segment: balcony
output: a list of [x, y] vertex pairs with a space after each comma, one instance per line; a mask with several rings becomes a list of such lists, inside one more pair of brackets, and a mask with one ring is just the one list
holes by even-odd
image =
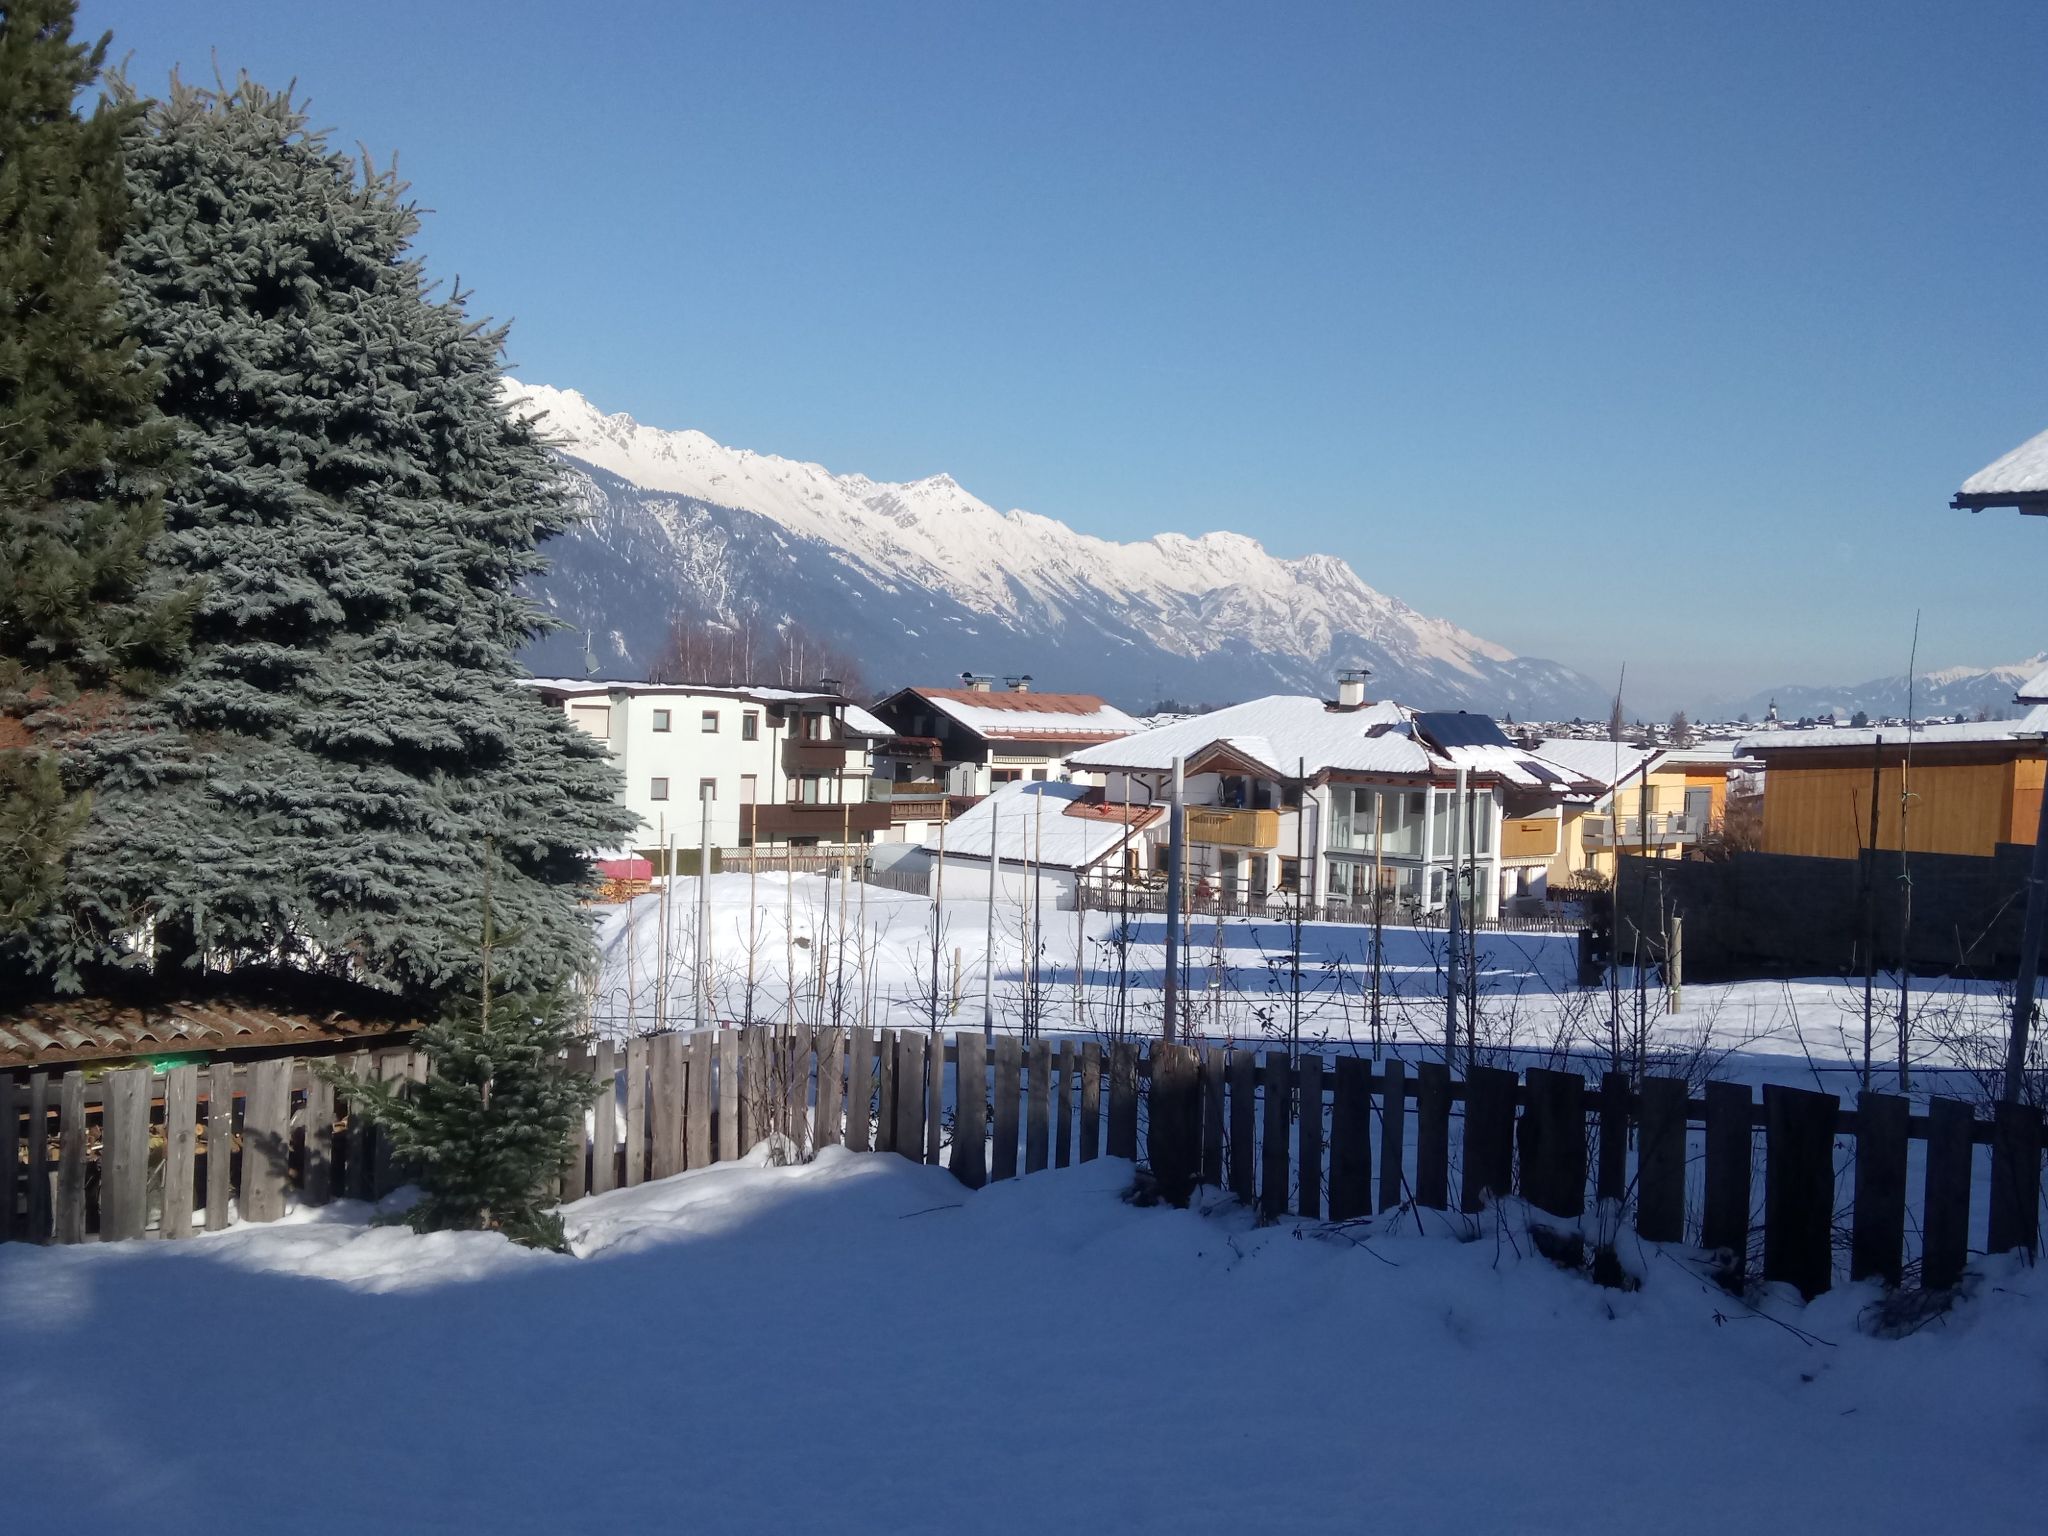
[[891, 826], [891, 808], [888, 802], [852, 801], [841, 804], [742, 805], [739, 809], [739, 828], [742, 839], [751, 842], [815, 839], [838, 841], [844, 833], [852, 835], [885, 831]]
[[1279, 841], [1279, 813], [1274, 810], [1241, 810], [1200, 807], [1187, 807], [1184, 812], [1186, 837], [1192, 842], [1216, 846], [1268, 850], [1277, 848]]
[[784, 743], [782, 754], [784, 771], [791, 777], [838, 776], [847, 770], [847, 745], [842, 742], [819, 742], [791, 739]]
[[1705, 820], [1678, 813], [1643, 815], [1589, 815], [1581, 819], [1582, 844], [1589, 848], [1671, 847], [1696, 843], [1705, 831]]
[[1509, 860], [1553, 857], [1559, 850], [1561, 819], [1555, 816], [1547, 817], [1505, 818], [1501, 825], [1501, 857]]

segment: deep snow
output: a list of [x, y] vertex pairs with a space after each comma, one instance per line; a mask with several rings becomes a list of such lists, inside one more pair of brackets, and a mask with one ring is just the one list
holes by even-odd
[[524, 1253], [493, 1237], [365, 1228], [360, 1205], [171, 1244], [0, 1249], [0, 1443], [8, 1446], [7, 1528], [25, 1530], [916, 1532], [1086, 1529], [1471, 1532], [1982, 1531], [2031, 1528], [2048, 1488], [2048, 1292], [2040, 1273], [1995, 1260], [1973, 1299], [1910, 1337], [1880, 1339], [1858, 1329], [1876, 1292], [1846, 1287], [1807, 1307], [1771, 1297], [1758, 1312], [1708, 1286], [1674, 1253], [1630, 1256], [1648, 1282], [1632, 1295], [1601, 1290], [1532, 1256], [1511, 1228], [1459, 1242], [1447, 1217], [1426, 1237], [1399, 1214], [1349, 1232], [1123, 1204], [1129, 1165], [1103, 1161], [967, 1193], [940, 1170], [835, 1150], [805, 1169], [730, 1164], [577, 1203], [566, 1212], [579, 1259]]

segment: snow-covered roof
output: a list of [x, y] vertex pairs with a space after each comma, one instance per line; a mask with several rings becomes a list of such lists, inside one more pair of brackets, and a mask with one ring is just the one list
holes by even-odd
[[1968, 478], [1951, 504], [1976, 510], [1986, 507], [2025, 505], [2035, 508], [2048, 507], [2048, 431], [2043, 431]]
[[1101, 741], [1114, 739], [1142, 729], [1140, 721], [1096, 696], [1077, 693], [1049, 693], [941, 688], [907, 689], [967, 729], [989, 740]]
[[1562, 738], [1550, 738], [1538, 742], [1535, 751], [1546, 759], [1564, 765], [1604, 791], [1635, 777], [1658, 753], [1653, 749], [1609, 741]]
[[1886, 745], [1903, 745], [1908, 738], [1916, 745], [1995, 744], [2048, 735], [2048, 703], [2036, 704], [2019, 719], [1916, 726], [1909, 731], [1905, 726], [1864, 729], [1826, 729], [1766, 732], [1744, 738], [1740, 745], [1745, 754], [1761, 755], [1786, 750], [1870, 746], [1882, 739]]
[[1496, 743], [1445, 745], [1433, 750], [1416, 735], [1414, 711], [1387, 700], [1352, 709], [1333, 709], [1319, 698], [1277, 694], [1204, 714], [1073, 754], [1068, 760], [1076, 767], [1160, 771], [1170, 769], [1176, 757], [1193, 762], [1214, 748], [1231, 753], [1279, 779], [1337, 774], [1415, 776], [1464, 769], [1517, 786], [1565, 789], [1581, 783], [1583, 777], [1564, 765], [1548, 763], [1540, 754]]
[[2016, 696], [2018, 702], [2027, 704], [2048, 703], [2048, 669], [2044, 669], [2019, 686]]
[[[1130, 842], [1136, 830], [1163, 814], [1159, 808], [1136, 807], [1130, 824], [1119, 814], [1087, 814], [1091, 798], [1099, 800], [1101, 791], [1074, 784], [1031, 781], [1002, 786], [944, 827], [945, 856], [990, 859], [993, 849], [1005, 863], [1020, 863], [1028, 858], [1052, 868], [1081, 869], [1090, 867]], [[936, 832], [926, 838], [923, 847], [935, 853], [941, 845]]]
[[885, 738], [894, 734], [889, 726], [868, 710], [856, 704], [848, 703], [841, 714], [842, 721], [849, 731], [855, 734], [880, 738]]
[[[840, 703], [842, 696], [816, 690], [799, 690], [768, 686], [716, 685], [693, 683], [668, 683], [631, 680], [571, 679], [530, 677], [517, 679], [520, 684], [547, 692], [577, 697], [623, 693], [638, 696], [671, 696], [745, 699], [770, 704], [797, 702]], [[888, 735], [888, 729], [876, 720], [877, 734]], [[859, 708], [849, 703], [848, 712]], [[875, 718], [862, 711], [871, 722]]]

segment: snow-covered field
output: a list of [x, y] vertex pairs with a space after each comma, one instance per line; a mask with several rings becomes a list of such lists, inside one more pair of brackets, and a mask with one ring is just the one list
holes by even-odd
[[[681, 879], [665, 912], [658, 893], [602, 912], [598, 937], [604, 965], [592, 1003], [600, 1028], [617, 1035], [691, 1020], [700, 975], [708, 978], [709, 1019], [781, 1019], [793, 1000], [798, 1018], [928, 1026], [935, 970], [946, 1026], [980, 1026], [986, 1005], [998, 1030], [1017, 1028], [1032, 1005], [1047, 1034], [1089, 1036], [1109, 1031], [1121, 1006], [1139, 1034], [1157, 1031], [1164, 962], [1164, 921], [1155, 914], [1134, 918], [1130, 943], [1118, 945], [1116, 914], [1026, 910], [1021, 904], [947, 899], [934, 922], [930, 899], [813, 875], [715, 875], [710, 882], [710, 960], [700, 973], [696, 941], [698, 881]], [[1297, 965], [1285, 922], [1202, 918], [1191, 923], [1187, 974], [1196, 1027], [1213, 1038], [1258, 1039], [1288, 1028], [1298, 970], [1305, 1047], [1387, 1046], [1408, 1055], [1440, 1049], [1444, 1031], [1442, 931], [1389, 928], [1384, 934], [1378, 1038], [1371, 1017], [1371, 932], [1360, 925], [1307, 924]], [[1669, 1071], [1854, 1093], [1862, 1048], [1861, 982], [1838, 978], [1686, 985], [1673, 1012], [1658, 985], [1646, 991], [1647, 1051]], [[1632, 1034], [1637, 999], [1626, 976], [1618, 997], [1575, 987], [1576, 939], [1567, 933], [1487, 933], [1479, 936], [1481, 1046], [1507, 1063], [1573, 1058], [1597, 1066], [1619, 1034]], [[1917, 978], [1909, 989], [1914, 1087], [1975, 1095], [2000, 1058], [2004, 1005], [1985, 983]], [[1894, 1089], [1896, 980], [1879, 979], [1873, 1086]], [[1030, 984], [1032, 952], [1038, 953], [1036, 994]]]
[[492, 1237], [367, 1228], [361, 1205], [174, 1243], [0, 1249], [0, 1443], [8, 1448], [3, 1527], [16, 1531], [566, 1532], [1266, 1531], [1544, 1532], [2019, 1531], [2037, 1524], [2048, 1484], [2048, 1282], [2001, 1258], [1967, 1302], [1905, 1338], [1866, 1332], [1875, 1290], [1847, 1286], [1808, 1306], [1766, 1296], [1755, 1310], [1704, 1283], [1678, 1253], [1624, 1254], [1646, 1282], [1632, 1294], [1602, 1290], [1535, 1257], [1515, 1230], [1387, 1214], [1366, 1229], [1258, 1228], [1235, 1206], [1183, 1213], [1122, 1203], [1130, 1165], [1107, 1160], [967, 1193], [941, 1170], [835, 1150], [804, 1169], [729, 1164], [577, 1203], [566, 1211], [578, 1258], [529, 1254]]

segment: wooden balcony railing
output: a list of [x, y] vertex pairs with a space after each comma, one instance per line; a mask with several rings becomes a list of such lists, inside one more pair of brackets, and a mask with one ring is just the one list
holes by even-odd
[[1274, 849], [1279, 843], [1279, 812], [1272, 810], [1244, 810], [1189, 806], [1185, 811], [1186, 835], [1190, 841], [1203, 844], [1256, 849]]

